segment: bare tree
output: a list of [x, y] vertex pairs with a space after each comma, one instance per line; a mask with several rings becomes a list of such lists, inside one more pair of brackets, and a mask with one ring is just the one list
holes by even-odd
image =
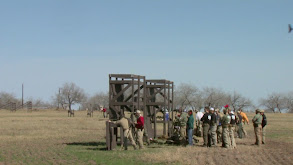
[[109, 97], [108, 93], [106, 92], [107, 93], [101, 92], [96, 93], [94, 96], [93, 96], [89, 98], [86, 102], [82, 104], [83, 108], [83, 109], [88, 108], [93, 108], [95, 110], [99, 110], [100, 106], [107, 107], [108, 107]]
[[6, 107], [8, 103], [12, 102], [17, 104], [17, 107], [21, 105], [21, 101], [14, 96], [14, 94], [5, 92], [0, 92], [0, 108], [8, 108]]
[[260, 100], [260, 104], [270, 110], [275, 113], [277, 111], [279, 111], [280, 114], [282, 110], [286, 109], [286, 100], [284, 96], [285, 95], [283, 95], [279, 93], [271, 93], [273, 94], [269, 94], [267, 97]]
[[86, 97], [83, 89], [82, 89], [73, 83], [65, 83], [60, 89], [60, 93], [56, 94], [54, 100], [59, 102], [62, 106], [64, 109], [66, 104], [68, 107], [71, 112], [71, 106], [77, 103], [81, 103], [85, 101], [86, 99]]
[[216, 108], [219, 108], [225, 104], [227, 104], [227, 94], [220, 89], [211, 87], [207, 87], [205, 88], [204, 88], [202, 92], [203, 92], [203, 94], [204, 102], [205, 106], [212, 106]]
[[286, 108], [287, 109], [289, 113], [293, 113], [293, 92], [291, 91], [292, 92], [288, 92], [284, 97], [285, 104]]
[[197, 109], [201, 109], [202, 107], [202, 100], [200, 91], [195, 85], [183, 83], [176, 88], [174, 93], [175, 101], [175, 105], [180, 107], [184, 109], [189, 106], [190, 107], [194, 110]]
[[236, 111], [240, 109], [244, 109], [243, 108], [251, 106], [252, 104], [251, 100], [243, 96], [239, 93], [238, 94], [235, 90], [233, 93], [228, 95], [228, 101], [231, 106], [234, 110], [235, 111]]
[[51, 104], [48, 102], [46, 102], [39, 98], [37, 99], [35, 99], [31, 97], [26, 99], [27, 101], [31, 101], [33, 106], [33, 108], [41, 109], [45, 109], [52, 108], [52, 104]]

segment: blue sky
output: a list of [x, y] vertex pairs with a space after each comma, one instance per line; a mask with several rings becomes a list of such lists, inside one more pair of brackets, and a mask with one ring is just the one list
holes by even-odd
[[150, 0], [146, 1], [124, 0], [87, 1], [67, 0], [25, 0], [27, 1], [13, 0], [9, 1], [0, 1], [0, 18], [1, 22], [0, 31], [0, 91], [13, 92], [17, 97], [21, 97], [21, 83], [25, 84], [25, 97], [40, 98], [48, 102], [53, 94], [66, 82], [74, 82], [91, 95], [97, 92], [108, 90], [108, 73], [124, 73], [145, 75], [150, 79], [168, 79], [174, 81], [177, 85], [183, 82], [192, 83], [200, 87], [210, 86], [220, 88], [228, 92], [237, 91], [257, 102], [259, 98], [263, 97], [272, 92], [284, 92], [293, 90], [292, 66], [293, 56], [293, 34], [288, 33], [288, 24], [293, 23], [292, 10], [293, 1], [260, 0], [256, 1], [251, 0], [245, 1], [198, 1]]

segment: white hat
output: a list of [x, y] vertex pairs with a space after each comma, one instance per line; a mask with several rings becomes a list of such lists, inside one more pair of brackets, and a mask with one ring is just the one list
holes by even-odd
[[140, 110], [136, 110], [136, 112], [134, 112], [140, 114], [141, 113]]
[[234, 114], [234, 111], [231, 111], [231, 114]]
[[211, 111], [214, 111], [214, 108], [210, 108]]

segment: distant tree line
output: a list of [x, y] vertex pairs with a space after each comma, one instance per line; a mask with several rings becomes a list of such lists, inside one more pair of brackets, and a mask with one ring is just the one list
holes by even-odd
[[[174, 107], [186, 109], [199, 110], [206, 106], [217, 108], [221, 109], [224, 105], [229, 104], [232, 109], [236, 111], [240, 109], [253, 110], [257, 107], [262, 107], [268, 112], [279, 113], [284, 112], [288, 112], [293, 113], [293, 92], [283, 93], [272, 93], [263, 98], [260, 99], [258, 106], [254, 105], [252, 101], [248, 98], [236, 91], [230, 92], [226, 92], [219, 88], [209, 87], [199, 88], [193, 84], [189, 83], [182, 83], [175, 87], [174, 94]], [[108, 103], [109, 99], [108, 92], [98, 92], [91, 96], [85, 93], [83, 89], [78, 86], [74, 83], [64, 83], [59, 89], [52, 98], [51, 102], [45, 102], [40, 99], [27, 98], [26, 101], [33, 101], [33, 107], [40, 108], [54, 108], [65, 109], [72, 110], [72, 105], [79, 104], [81, 109], [86, 109], [99, 110], [101, 106], [108, 107]], [[0, 109], [9, 102], [13, 102], [20, 106], [21, 100], [16, 98], [13, 94], [4, 92], [0, 92]]]
[[260, 105], [265, 107], [267, 111], [270, 111], [274, 113], [278, 112], [280, 113], [285, 111], [286, 112], [293, 113], [293, 92], [291, 91], [292, 92], [282, 93], [272, 93], [268, 95], [264, 98], [261, 98], [259, 102], [260, 102]]
[[229, 104], [233, 110], [246, 109], [244, 108], [254, 107], [251, 100], [250, 99], [245, 97], [239, 93], [235, 91], [231, 93], [224, 92], [222, 89], [210, 87], [206, 87], [201, 89], [192, 84], [181, 83], [177, 88], [176, 88], [174, 93], [175, 97], [174, 99], [175, 101], [175, 107], [178, 108], [189, 108], [193, 110], [199, 110], [207, 106], [221, 109], [224, 105]]

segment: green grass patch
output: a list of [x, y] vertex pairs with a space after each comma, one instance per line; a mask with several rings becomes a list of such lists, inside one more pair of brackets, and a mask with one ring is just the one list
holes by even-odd
[[155, 163], [145, 162], [140, 160], [140, 157], [144, 154], [142, 153], [155, 152], [159, 152], [160, 148], [160, 146], [153, 145], [152, 148], [147, 148], [143, 150], [133, 150], [132, 146], [128, 146], [129, 150], [120, 150], [120, 146], [117, 146], [116, 150], [110, 151], [106, 151], [106, 146], [103, 142], [102, 144], [96, 143], [80, 143], [78, 144], [70, 144], [65, 147], [66, 152], [70, 153], [70, 155], [73, 155], [83, 162], [90, 164], [92, 162], [94, 162], [98, 164], [109, 164], [122, 165], [126, 164], [130, 165], [145, 164], [153, 164]]

